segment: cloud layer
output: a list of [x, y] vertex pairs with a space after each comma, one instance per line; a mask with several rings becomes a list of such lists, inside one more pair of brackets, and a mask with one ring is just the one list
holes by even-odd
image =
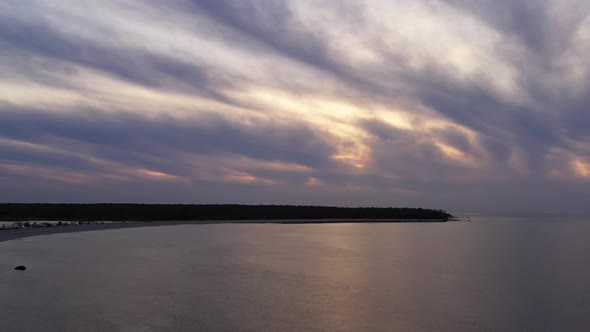
[[337, 1], [177, 0], [82, 1], [8, 0], [0, 4], [0, 201], [95, 201], [225, 203], [270, 203], [440, 207], [453, 210], [512, 211], [589, 211], [581, 198], [590, 193], [590, 4], [583, 0], [503, 1], [480, 0], [402, 1]]

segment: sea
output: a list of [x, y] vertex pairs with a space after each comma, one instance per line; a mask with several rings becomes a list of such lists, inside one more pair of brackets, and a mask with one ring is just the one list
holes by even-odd
[[[412, 331], [474, 332], [479, 331], [590, 331], [590, 217], [550, 215], [471, 215], [445, 223], [239, 224], [189, 225], [131, 228], [34, 236], [0, 243], [0, 331]], [[27, 271], [14, 271], [16, 265], [26, 265]]]

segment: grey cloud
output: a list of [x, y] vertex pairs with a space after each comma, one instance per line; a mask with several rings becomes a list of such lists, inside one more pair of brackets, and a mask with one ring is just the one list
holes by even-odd
[[[322, 46], [321, 36], [315, 36], [304, 27], [297, 25], [286, 2], [265, 7], [254, 1], [229, 1], [196, 1], [195, 4], [222, 23], [250, 36], [284, 55], [298, 60], [323, 70], [328, 70], [351, 86], [379, 99], [396, 99], [402, 97], [395, 89], [382, 83], [387, 81], [387, 76], [395, 77], [405, 83], [408, 91], [416, 96], [420, 102], [458, 123], [474, 130], [481, 135], [482, 142], [496, 157], [499, 164], [506, 163], [513, 148], [521, 149], [528, 158], [528, 163], [533, 169], [540, 165], [548, 150], [555, 146], [569, 148], [560, 134], [566, 120], [556, 113], [559, 107], [539, 82], [539, 76], [545, 66], [549, 66], [555, 54], [554, 43], [566, 32], [553, 30], [544, 1], [526, 1], [520, 2], [452, 0], [448, 2], [468, 14], [484, 22], [508, 38], [518, 37], [526, 47], [529, 63], [519, 63], [520, 59], [504, 57], [522, 71], [521, 77], [528, 92], [549, 108], [549, 113], [544, 109], [532, 109], [527, 106], [516, 106], [499, 98], [478, 81], [466, 87], [454, 82], [448, 75], [435, 68], [419, 73], [400, 70], [404, 66], [395, 55], [390, 58], [393, 69], [383, 68], [382, 77], [372, 75], [364, 76], [360, 72], [351, 73], [330, 56]], [[576, 113], [572, 117], [583, 117], [583, 113]]]
[[564, 113], [565, 123], [565, 134], [571, 139], [575, 141], [584, 141], [590, 139], [590, 91], [584, 95], [572, 101], [563, 104], [559, 109], [560, 111]]
[[520, 106], [501, 100], [490, 92], [478, 87], [462, 87], [434, 80], [429, 83], [429, 89], [418, 88], [419, 99], [426, 105], [454, 121], [479, 133], [481, 142], [496, 158], [500, 165], [508, 161], [510, 149], [515, 148], [521, 150], [528, 158], [528, 165], [533, 168], [540, 166], [545, 155], [553, 147], [569, 147], [562, 134], [564, 123], [563, 115], [559, 114], [557, 105], [551, 104], [545, 105], [545, 109], [538, 109], [528, 106]]
[[[311, 27], [303, 25], [291, 9], [288, 1], [218, 0], [186, 0], [184, 8], [188, 8], [213, 19], [217, 23], [233, 31], [241, 37], [232, 41], [235, 43], [252, 48], [251, 42], [259, 44], [259, 51], [266, 52], [270, 51], [290, 59], [307, 65], [324, 74], [330, 75], [354, 88], [371, 93], [387, 93], [392, 91], [372, 81], [371, 78], [342, 65], [335, 55], [331, 54], [328, 46], [330, 41], [318, 31]], [[349, 10], [341, 10], [340, 13], [346, 13], [351, 20], [362, 20], [362, 14]], [[362, 12], [362, 6], [350, 6]], [[342, 2], [337, 7], [345, 6]]]
[[86, 158], [62, 151], [43, 149], [44, 146], [29, 147], [7, 142], [0, 141], [0, 163], [9, 162], [16, 165], [21, 164], [28, 165], [55, 166], [61, 168], [75, 169], [81, 171], [96, 170], [96, 167], [91, 164]]
[[[370, 200], [385, 202], [380, 196], [392, 187], [421, 193], [415, 203], [440, 201], [460, 205], [460, 199], [469, 198], [473, 206], [479, 204], [474, 197], [491, 200], [500, 193], [525, 185], [542, 193], [553, 187], [571, 194], [588, 192], [580, 185], [570, 190], [565, 182], [556, 183], [546, 179], [546, 155], [555, 148], [580, 155], [590, 156], [585, 143], [590, 141], [590, 93], [575, 97], [551, 89], [552, 74], [558, 74], [555, 63], [589, 8], [571, 8], [572, 15], [564, 23], [549, 15], [547, 1], [445, 0], [451, 5], [494, 29], [505, 40], [517, 40], [526, 52], [521, 59], [499, 46], [494, 55], [518, 70], [518, 81], [535, 102], [517, 105], [488, 90], [489, 83], [478, 77], [469, 82], [458, 82], [451, 71], [433, 64], [418, 72], [410, 68], [399, 55], [374, 45], [375, 51], [385, 57], [385, 64], [369, 73], [343, 64], [328, 50], [330, 39], [300, 22], [287, 1], [177, 0], [166, 4], [173, 11], [209, 20], [213, 30], [225, 30], [221, 41], [232, 47], [249, 49], [264, 54], [270, 52], [306, 65], [323, 75], [334, 77], [353, 94], [385, 104], [395, 104], [400, 101], [429, 108], [444, 118], [473, 130], [477, 135], [477, 149], [462, 133], [443, 129], [423, 133], [399, 130], [377, 121], [360, 122], [358, 126], [372, 135], [370, 164], [362, 174], [353, 174], [329, 159], [336, 149], [331, 137], [320, 128], [312, 128], [297, 119], [290, 123], [259, 120], [247, 125], [219, 115], [179, 120], [168, 116], [148, 117], [130, 113], [84, 109], [69, 113], [23, 109], [6, 104], [0, 107], [0, 137], [59, 148], [65, 153], [16, 148], [6, 143], [0, 145], [0, 160], [51, 166], [91, 172], [100, 171], [82, 156], [86, 154], [134, 167], [142, 167], [178, 174], [189, 172], [185, 165], [194, 155], [213, 159], [220, 156], [241, 156], [260, 161], [279, 161], [309, 166], [312, 170], [307, 173], [251, 168], [251, 174], [299, 184], [312, 175], [331, 185], [365, 185], [377, 190]], [[97, 32], [95, 41], [64, 33], [44, 20], [31, 21], [0, 13], [0, 46], [4, 68], [49, 85], [67, 85], [51, 75], [51, 70], [75, 75], [72, 64], [89, 67], [130, 82], [164, 90], [181, 90], [228, 102], [223, 93], [226, 88], [239, 89], [240, 78], [226, 76], [204, 65], [185, 62], [171, 56], [99, 42], [110, 37]], [[487, 183], [484, 176], [469, 183], [457, 183], [457, 177], [467, 172], [462, 166], [449, 160], [431, 142], [435, 138], [477, 157], [493, 156], [492, 172], [507, 175], [514, 183]], [[514, 149], [520, 152], [533, 175], [523, 181], [507, 167]], [[248, 191], [240, 187], [209, 183], [209, 197], [248, 195]], [[362, 201], [367, 198], [350, 193], [331, 193], [335, 198], [323, 197], [316, 191], [317, 200]], [[289, 194], [289, 188], [281, 188], [282, 197], [305, 199], [305, 191]], [[44, 65], [29, 66], [28, 54], [48, 60]], [[170, 195], [177, 198], [197, 192], [190, 188], [179, 189], [179, 195], [169, 188]], [[113, 192], [107, 187], [96, 189], [96, 198]], [[260, 197], [275, 199], [272, 192], [260, 191]], [[164, 7], [158, 0], [141, 3]], [[147, 184], [135, 183], [134, 188], [150, 188]], [[525, 206], [532, 206], [534, 199], [527, 199]], [[510, 199], [503, 199], [501, 204], [510, 205]], [[48, 185], [46, 195], [56, 188]], [[522, 189], [522, 196], [533, 192]], [[197, 35], [211, 32], [191, 31]], [[248, 82], [254, 89], [257, 82]], [[133, 197], [131, 191], [124, 197]]]
[[[8, 110], [4, 108], [0, 113], [0, 122], [2, 126], [0, 137], [16, 140], [85, 151], [94, 156], [138, 167], [155, 166], [174, 170], [178, 168], [175, 163], [188, 155], [241, 155], [257, 160], [287, 162], [316, 167], [326, 162], [334, 151], [326, 136], [302, 124], [294, 123], [287, 124], [270, 121], [259, 121], [255, 124], [245, 124], [230, 121], [220, 116], [212, 116], [179, 120], [168, 117], [148, 118], [129, 113], [107, 113], [89, 110], [65, 114], [26, 110]], [[37, 155], [38, 163], [46, 157]]]
[[509, 36], [515, 36], [528, 46], [538, 52], [546, 51], [549, 43], [548, 38], [552, 36], [546, 23], [550, 20], [546, 9], [549, 7], [548, 0], [530, 0], [508, 1], [478, 0], [443, 0], [460, 10], [468, 12], [474, 15], [494, 28]]
[[30, 54], [55, 60], [51, 62], [47, 62], [37, 75], [46, 83], [61, 83], [50, 81], [47, 74], [42, 73], [48, 70], [47, 66], [57, 66], [56, 70], [66, 70], [75, 75], [75, 70], [67, 64], [79, 65], [95, 69], [124, 80], [149, 87], [172, 90], [186, 90], [218, 99], [224, 100], [223, 95], [219, 93], [219, 89], [225, 86], [231, 86], [232, 82], [208, 68], [191, 63], [183, 62], [172, 57], [124, 47], [102, 45], [95, 41], [83, 39], [79, 37], [60, 32], [47, 22], [43, 21], [27, 22], [14, 17], [0, 15], [0, 47], [6, 50], [6, 54], [14, 59], [14, 63], [20, 63], [30, 75], [32, 68], [26, 68], [27, 64], [21, 60]]
[[403, 178], [435, 181], [439, 179], [448, 178], [451, 182], [468, 169], [448, 159], [434, 143], [433, 138], [427, 134], [414, 131], [399, 129], [378, 121], [372, 120], [359, 124], [377, 138], [371, 146], [371, 165], [374, 174], [380, 174], [396, 178], [396, 182]]
[[326, 58], [326, 51], [320, 36], [314, 35], [312, 31], [308, 31], [298, 23], [291, 11], [288, 2], [276, 1], [259, 2], [248, 0], [244, 1], [232, 0], [196, 0], [191, 2], [199, 9], [206, 12], [210, 16], [222, 24], [231, 28], [241, 34], [246, 35], [281, 54], [291, 58], [297, 59], [320, 69], [334, 68]]

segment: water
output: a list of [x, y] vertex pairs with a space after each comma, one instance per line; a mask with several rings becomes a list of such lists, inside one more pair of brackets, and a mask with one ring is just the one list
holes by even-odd
[[[385, 224], [326, 224], [304, 225], [246, 224], [165, 226], [38, 236], [0, 243], [0, 331], [464, 331], [590, 331], [590, 266], [586, 255], [590, 250], [590, 222], [577, 221], [557, 222], [500, 219], [471, 217], [472, 222]], [[13, 271], [13, 266], [27, 265], [27, 272]]]

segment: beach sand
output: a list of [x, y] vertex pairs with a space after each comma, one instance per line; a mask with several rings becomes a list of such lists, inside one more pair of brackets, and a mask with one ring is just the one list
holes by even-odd
[[26, 237], [42, 235], [48, 235], [60, 233], [106, 230], [142, 227], [152, 227], [182, 225], [228, 224], [313, 224], [336, 223], [393, 223], [416, 222], [443, 222], [440, 220], [431, 219], [427, 220], [405, 219], [302, 219], [298, 220], [292, 219], [290, 220], [287, 219], [283, 220], [210, 220], [180, 221], [143, 221], [88, 224], [59, 226], [40, 228], [27, 228], [4, 230], [0, 231], [0, 242], [8, 241]]

